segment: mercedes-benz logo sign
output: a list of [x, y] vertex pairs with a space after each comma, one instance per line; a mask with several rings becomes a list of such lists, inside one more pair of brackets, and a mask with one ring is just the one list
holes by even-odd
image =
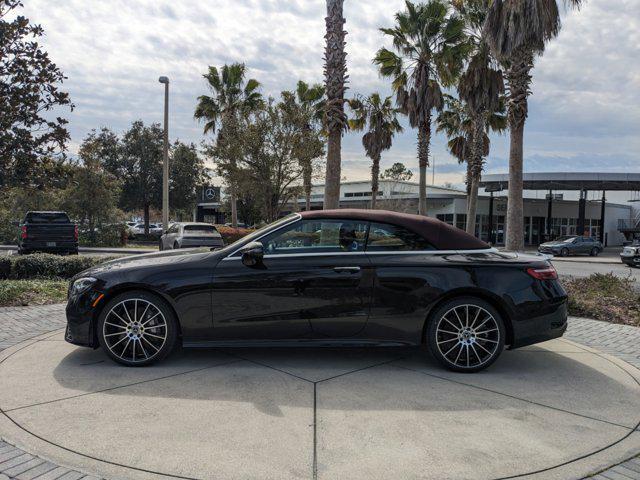
[[214, 199], [215, 197], [215, 192], [213, 188], [208, 188], [205, 190], [205, 194], [206, 198], [210, 199]]

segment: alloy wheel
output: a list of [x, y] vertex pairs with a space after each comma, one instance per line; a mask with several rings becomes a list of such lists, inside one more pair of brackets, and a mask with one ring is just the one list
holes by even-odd
[[130, 298], [122, 301], [113, 306], [106, 315], [103, 325], [103, 335], [104, 343], [112, 354], [125, 361], [133, 363], [146, 362], [154, 358], [163, 348], [167, 340], [168, 332], [167, 321], [161, 310], [150, 301], [140, 298]]
[[500, 329], [496, 320], [492, 314], [480, 306], [471, 304], [463, 304], [454, 307], [447, 311], [438, 321], [436, 328], [436, 344], [439, 351], [444, 358], [453, 365], [460, 368], [475, 368], [480, 367], [491, 360], [496, 354], [500, 347]]

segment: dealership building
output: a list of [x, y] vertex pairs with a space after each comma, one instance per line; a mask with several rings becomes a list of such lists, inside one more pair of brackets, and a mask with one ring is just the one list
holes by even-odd
[[[564, 235], [574, 235], [580, 232], [600, 239], [605, 245], [616, 246], [640, 233], [638, 211], [632, 202], [614, 203], [605, 200], [608, 191], [640, 192], [640, 174], [596, 173], [536, 173], [524, 175], [524, 216], [525, 244], [535, 246], [549, 239]], [[484, 175], [482, 179], [476, 219], [476, 236], [497, 245], [504, 244], [505, 224], [507, 201], [508, 175]], [[467, 194], [464, 190], [427, 185], [427, 214], [463, 229], [466, 222]], [[418, 212], [418, 183], [406, 181], [380, 180], [377, 208], [413, 213]], [[342, 182], [340, 193], [340, 208], [370, 208], [371, 184], [369, 180]], [[313, 185], [311, 196], [311, 209], [322, 209], [324, 197], [324, 185]], [[289, 207], [290, 211], [305, 210], [305, 198], [298, 198]], [[577, 199], [567, 199], [577, 194]]]

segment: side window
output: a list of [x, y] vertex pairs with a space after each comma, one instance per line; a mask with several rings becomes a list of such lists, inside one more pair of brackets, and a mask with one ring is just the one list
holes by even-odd
[[361, 221], [339, 220], [302, 220], [262, 239], [265, 254], [270, 255], [301, 253], [314, 253], [353, 252], [364, 251], [368, 223]]
[[366, 250], [369, 251], [401, 251], [424, 250], [434, 250], [434, 247], [423, 238], [417, 234], [403, 227], [394, 225], [378, 223], [371, 223]]

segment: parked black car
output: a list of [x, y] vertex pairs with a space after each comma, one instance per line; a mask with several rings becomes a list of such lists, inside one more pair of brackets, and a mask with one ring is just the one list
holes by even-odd
[[126, 365], [145, 365], [165, 358], [179, 342], [188, 347], [234, 346], [367, 346], [426, 345], [438, 361], [451, 370], [470, 372], [485, 368], [497, 359], [506, 344], [512, 349], [561, 336], [567, 327], [567, 298], [553, 266], [542, 257], [499, 252], [471, 235], [433, 218], [382, 211], [344, 209], [295, 213], [216, 251], [205, 249], [138, 255], [106, 263], [77, 275], [71, 282], [68, 299], [66, 340], [75, 344], [103, 348], [112, 359]]
[[603, 249], [602, 243], [593, 237], [571, 236], [563, 236], [553, 241], [542, 243], [538, 248], [538, 252], [543, 253], [564, 256], [579, 254], [587, 254], [593, 256], [597, 256]]
[[23, 254], [38, 251], [45, 252], [78, 254], [78, 226], [70, 221], [69, 217], [65, 212], [57, 211], [29, 211], [20, 225], [20, 235], [18, 243], [18, 253]]

